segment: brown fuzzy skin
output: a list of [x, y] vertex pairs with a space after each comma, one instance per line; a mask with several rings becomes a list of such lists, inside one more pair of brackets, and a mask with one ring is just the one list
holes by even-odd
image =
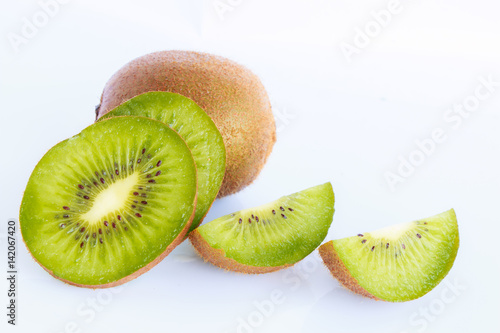
[[318, 251], [326, 266], [330, 271], [331, 273], [343, 286], [352, 291], [363, 296], [376, 300], [381, 300], [367, 291], [362, 287], [361, 287], [356, 279], [350, 275], [350, 273], [345, 265], [340, 258], [333, 245], [333, 241], [329, 241], [319, 247]]
[[286, 265], [271, 267], [253, 266], [241, 264], [233, 259], [226, 257], [224, 251], [220, 249], [216, 249], [210, 246], [196, 229], [189, 234], [189, 238], [197, 253], [205, 260], [216, 266], [228, 271], [232, 271], [240, 273], [251, 274], [258, 274], [269, 273], [293, 266], [291, 265]]
[[255, 180], [266, 161], [276, 140], [276, 129], [269, 99], [265, 89], [258, 77], [244, 67], [228, 59], [210, 54], [187, 51], [162, 51], [143, 56], [128, 63], [112, 76], [105, 86], [101, 99], [101, 104], [96, 110], [96, 118], [100, 117], [124, 102], [140, 94], [151, 91], [165, 91], [177, 93], [192, 99], [210, 116], [222, 135], [226, 148], [226, 173], [218, 197], [223, 197], [238, 192]]
[[98, 289], [102, 289], [114, 287], [121, 285], [132, 280], [145, 273], [155, 266], [160, 262], [177, 246], [185, 240], [185, 236], [191, 225], [195, 215], [196, 210], [197, 194], [196, 193], [193, 206], [194, 208], [188, 222], [179, 234], [165, 250], [165, 251], [147, 265], [143, 267], [131, 274], [123, 278], [113, 282], [105, 284], [97, 285], [88, 285], [80, 284], [61, 278], [56, 275], [50, 270], [45, 267], [33, 256], [29, 250], [29, 247], [25, 244], [28, 250], [32, 256], [35, 261], [45, 270], [54, 277], [70, 285], [83, 288]]

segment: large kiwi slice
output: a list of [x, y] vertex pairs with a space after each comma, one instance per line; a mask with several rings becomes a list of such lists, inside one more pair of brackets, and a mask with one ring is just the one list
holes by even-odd
[[319, 251], [326, 265], [343, 286], [353, 291], [369, 298], [394, 302], [408, 301], [421, 297], [434, 288], [446, 275], [453, 265], [459, 246], [459, 237], [457, 221], [454, 209], [435, 216], [414, 222], [396, 225], [372, 232], [328, 242], [319, 247]]
[[196, 164], [198, 177], [198, 196], [196, 212], [190, 231], [200, 224], [207, 213], [216, 197], [224, 177], [226, 154], [223, 139], [217, 128], [209, 116], [192, 100], [179, 94], [164, 92], [149, 92], [133, 98], [109, 112], [100, 119], [104, 119], [115, 116], [143, 116], [162, 121], [178, 132], [186, 142], [191, 151]]
[[177, 133], [161, 122], [142, 117], [116, 117], [90, 126], [77, 135], [56, 145], [40, 161], [31, 175], [23, 197], [20, 214], [21, 232], [28, 249], [36, 261], [53, 276], [68, 283], [82, 287], [103, 288], [122, 284], [144, 273], [160, 261], [184, 238], [193, 218], [196, 202], [196, 168], [189, 148]]
[[223, 269], [246, 273], [265, 273], [275, 271], [292, 265], [301, 260], [317, 248], [326, 236], [333, 218], [334, 208], [334, 196], [331, 184], [327, 183], [280, 198], [273, 202], [255, 208], [247, 209], [219, 218], [196, 229], [189, 236], [192, 243], [199, 254], [207, 261]]

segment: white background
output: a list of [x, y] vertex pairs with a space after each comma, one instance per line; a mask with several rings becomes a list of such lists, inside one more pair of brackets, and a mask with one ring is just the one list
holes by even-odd
[[[500, 83], [500, 6], [494, 0], [400, 0], [397, 14], [392, 15], [387, 25], [378, 31], [371, 13], [388, 7], [388, 0], [314, 0], [130, 1], [76, 0], [60, 5], [55, 14], [44, 23], [42, 9], [38, 1], [2, 1], [0, 14], [1, 194], [1, 272], [6, 272], [5, 221], [17, 216], [24, 188], [37, 161], [56, 143], [75, 134], [94, 121], [94, 109], [107, 78], [131, 59], [156, 50], [181, 49], [204, 51], [225, 56], [249, 67], [261, 78], [268, 91], [277, 120], [278, 140], [270, 158], [257, 181], [240, 193], [216, 202], [205, 221], [331, 180], [336, 194], [336, 211], [328, 240], [433, 215], [455, 207], [459, 220], [461, 246], [454, 266], [445, 281], [421, 299], [397, 305], [363, 299], [342, 289], [321, 264], [316, 252], [292, 269], [259, 276], [240, 275], [219, 270], [196, 257], [190, 244], [185, 242], [150, 272], [118, 289], [95, 291], [68, 286], [50, 276], [31, 259], [19, 236], [17, 257], [19, 268], [18, 327], [6, 325], [6, 281], [0, 273], [0, 313], [2, 332], [393, 332], [499, 332], [499, 285], [500, 223], [497, 212], [500, 201], [500, 85], [459, 123], [445, 117], [456, 104], [473, 101], [481, 77]], [[386, 179], [386, 172], [397, 173], [401, 158], [418, 157], [416, 142], [430, 138], [434, 129], [441, 129], [447, 137], [392, 189]], [[373, 28], [366, 46], [358, 43], [358, 53], [345, 57], [340, 46], [354, 43], [358, 29]], [[23, 26], [35, 19], [40, 28], [22, 37]], [[217, 13], [214, 6], [221, 3], [231, 5], [231, 10]], [[26, 39], [19, 46], [9, 41], [15, 35]], [[273, 293], [282, 295], [271, 307]]]

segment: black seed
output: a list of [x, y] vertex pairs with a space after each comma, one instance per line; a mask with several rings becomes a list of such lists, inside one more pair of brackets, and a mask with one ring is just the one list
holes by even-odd
[[160, 170], [156, 172], [155, 176], [159, 176], [161, 174], [161, 170]]
[[402, 248], [405, 249], [405, 244], [402, 244]]
[[80, 247], [83, 248], [84, 244], [84, 242], [81, 242]]
[[151, 183], [153, 183], [157, 182], [153, 179], [152, 179], [147, 182]]
[[248, 221], [251, 225], [251, 219], [249, 217]]
[[273, 209], [272, 212], [275, 216], [276, 212], [275, 209], [274, 211]]
[[81, 231], [82, 233], [85, 231], [85, 227], [83, 227], [80, 229], [80, 233]]
[[288, 208], [289, 211], [294, 211], [292, 208]]
[[251, 218], [254, 219], [255, 219], [254, 215], [252, 213]]
[[372, 246], [371, 251], [374, 251], [375, 246]]
[[143, 216], [139, 213], [136, 213], [135, 216], [139, 217], [139, 218]]
[[86, 195], [82, 197], [85, 199], [88, 200], [89, 198], [90, 197]]
[[419, 238], [423, 237], [418, 233], [415, 235]]
[[63, 206], [63, 209], [66, 210], [70, 210], [70, 208], [66, 206]]
[[121, 220], [121, 216], [119, 215], [117, 215], [117, 218], [120, 222]]
[[364, 239], [362, 240], [362, 244], [366, 243], [366, 241], [368, 240]]
[[104, 224], [107, 228], [108, 224], [108, 221], [104, 221]]
[[137, 162], [137, 164], [140, 164], [141, 163], [141, 159], [138, 159]]
[[113, 229], [114, 228], [116, 228], [116, 224], [114, 221], [112, 224]]
[[426, 225], [429, 223], [425, 222], [423, 223]]
[[147, 201], [141, 201], [142, 204], [146, 205], [147, 203]]
[[363, 234], [358, 234], [357, 236], [361, 237], [365, 236]]
[[87, 240], [89, 238], [89, 234], [87, 234], [85, 238]]
[[98, 183], [95, 181], [92, 183], [96, 186], [98, 186]]
[[389, 243], [386, 244], [386, 249], [389, 248]]
[[287, 219], [287, 217], [283, 214], [280, 215], [285, 219]]
[[92, 235], [93, 238], [96, 238], [96, 234], [95, 231]]
[[116, 176], [117, 175], [119, 175], [119, 171], [117, 168], [115, 171]]
[[102, 234], [102, 230], [103, 229], [99, 228], [99, 234]]
[[100, 178], [101, 183], [104, 184], [105, 182], [103, 178]]
[[255, 218], [258, 223], [259, 221], [259, 219], [257, 215]]
[[80, 184], [77, 186], [81, 189], [84, 189], [84, 186]]
[[103, 243], [103, 239], [101, 237], [99, 240], [101, 244]]
[[142, 154], [144, 154], [146, 150], [144, 147], [142, 150]]
[[133, 192], [134, 197], [135, 196], [138, 196], [140, 194], [137, 192]]
[[66, 223], [65, 225], [64, 223], [60, 225], [60, 228], [65, 228], [66, 227]]
[[239, 219], [239, 223], [241, 224], [242, 223], [242, 219], [240, 217]]
[[95, 174], [98, 178], [99, 174], [96, 170]]
[[282, 207], [279, 208], [283, 211], [286, 210]]
[[137, 207], [134, 205], [130, 206], [134, 209]]
[[156, 165], [158, 167], [163, 163], [161, 162], [163, 161], [159, 160]]
[[64, 217], [62, 218], [68, 218], [70, 216], [66, 214], [62, 216]]
[[153, 175], [149, 174], [145, 177], [147, 178], [151, 178], [152, 176]]

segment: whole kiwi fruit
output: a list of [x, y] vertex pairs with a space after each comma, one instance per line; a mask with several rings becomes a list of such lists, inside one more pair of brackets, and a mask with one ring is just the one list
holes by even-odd
[[96, 119], [128, 100], [143, 93], [153, 91], [166, 91], [181, 94], [193, 100], [211, 117], [222, 136], [226, 147], [226, 170], [221, 188], [218, 195], [219, 198], [238, 192], [254, 181], [260, 172], [268, 157], [276, 140], [276, 128], [268, 95], [259, 78], [248, 69], [228, 59], [214, 55], [190, 51], [160, 51], [143, 56], [131, 61], [116, 72], [106, 84], [102, 94], [100, 104], [96, 109]]

